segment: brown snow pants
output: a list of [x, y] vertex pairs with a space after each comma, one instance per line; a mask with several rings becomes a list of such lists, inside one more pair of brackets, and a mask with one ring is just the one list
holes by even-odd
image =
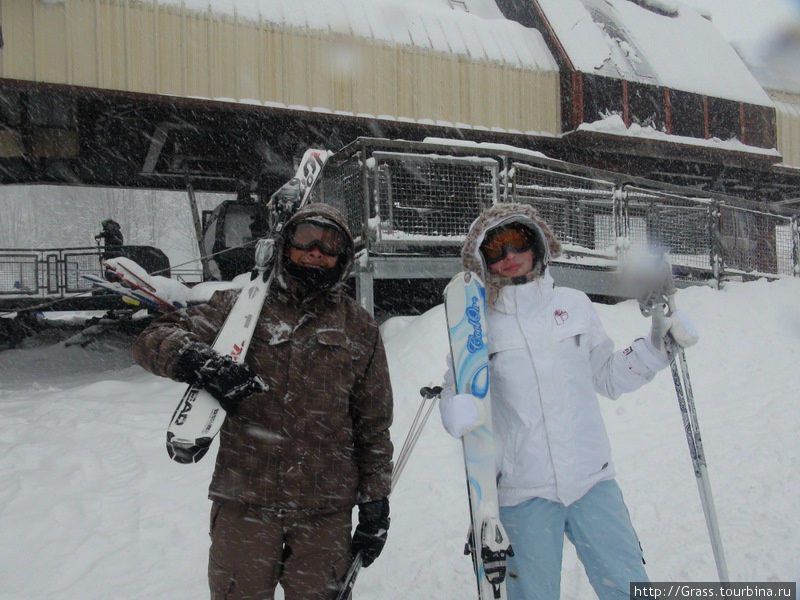
[[283, 514], [256, 506], [232, 502], [213, 502], [210, 529], [211, 541], [208, 570], [211, 600], [273, 600], [276, 586], [281, 585], [286, 600], [328, 600], [335, 598], [338, 585], [349, 565], [351, 536], [351, 511], [323, 515], [300, 513]]

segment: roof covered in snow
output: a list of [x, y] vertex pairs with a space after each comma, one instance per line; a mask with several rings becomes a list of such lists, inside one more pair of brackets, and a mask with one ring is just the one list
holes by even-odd
[[[537, 0], [573, 65], [579, 71], [657, 85], [704, 95], [771, 107], [771, 101], [734, 49], [704, 14], [675, 0]], [[302, 0], [159, 0], [160, 6], [173, 4], [187, 10], [273, 23], [284, 26], [375, 39], [386, 43], [418, 47], [532, 69], [556, 70], [555, 63], [539, 32], [504, 18], [494, 0]]]
[[699, 94], [771, 107], [772, 102], [731, 45], [707, 18], [688, 6], [673, 0], [537, 0], [571, 62], [578, 71], [662, 86]]
[[159, 0], [160, 6], [173, 4], [186, 10], [278, 24], [283, 26], [378, 40], [385, 43], [418, 47], [445, 53], [461, 55], [477, 60], [486, 60], [529, 69], [555, 71], [557, 66], [539, 32], [504, 18], [494, 0], [326, 0], [322, 2], [318, 0]]

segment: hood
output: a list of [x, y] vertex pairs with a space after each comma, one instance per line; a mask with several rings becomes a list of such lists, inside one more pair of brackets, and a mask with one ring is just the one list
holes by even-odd
[[[313, 203], [305, 206], [297, 211], [287, 222], [275, 239], [274, 261], [272, 274], [276, 282], [285, 290], [290, 290], [286, 277], [284, 252], [287, 244], [287, 232], [292, 230], [294, 224], [310, 218], [322, 218], [333, 222], [344, 232], [346, 240], [346, 252], [339, 258], [341, 267], [338, 283], [322, 292], [329, 295], [337, 295], [350, 275], [354, 265], [355, 249], [353, 238], [350, 232], [344, 215], [332, 206], [321, 203]], [[315, 297], [314, 293], [309, 297]]]
[[511, 279], [490, 273], [479, 250], [487, 231], [498, 226], [515, 222], [524, 223], [537, 237], [537, 244], [543, 251], [542, 261], [536, 263], [526, 278], [527, 282], [542, 276], [550, 260], [561, 255], [561, 245], [548, 225], [532, 205], [520, 203], [498, 203], [483, 211], [471, 225], [461, 252], [462, 265], [465, 270], [472, 271], [479, 274], [486, 285], [490, 303], [494, 302], [501, 287], [514, 283]]

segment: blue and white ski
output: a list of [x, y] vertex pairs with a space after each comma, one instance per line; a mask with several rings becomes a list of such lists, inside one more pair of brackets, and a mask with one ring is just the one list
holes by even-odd
[[[273, 238], [293, 213], [308, 202], [312, 190], [330, 153], [326, 151], [309, 149], [305, 153], [298, 168], [296, 176], [273, 195], [271, 208], [276, 217], [270, 236], [259, 241], [256, 251], [256, 267], [252, 273], [250, 281], [245, 285], [229, 313], [212, 346], [218, 354], [231, 356], [237, 363], [244, 360], [260, 313], [270, 287], [269, 262], [271, 258]], [[169, 456], [178, 463], [197, 463], [207, 452], [224, 421], [226, 412], [209, 393], [196, 386], [188, 386], [171, 418], [167, 431], [166, 445]], [[288, 189], [290, 193], [284, 193], [284, 188]]]
[[444, 292], [446, 317], [457, 393], [470, 393], [486, 405], [481, 413], [487, 415], [485, 422], [462, 437], [470, 509], [471, 523], [468, 546], [477, 580], [479, 600], [505, 599], [506, 557], [514, 554], [499, 518], [499, 507], [496, 480], [495, 456], [491, 410], [488, 340], [487, 335], [484, 285], [478, 276], [470, 272], [460, 272], [450, 281]]

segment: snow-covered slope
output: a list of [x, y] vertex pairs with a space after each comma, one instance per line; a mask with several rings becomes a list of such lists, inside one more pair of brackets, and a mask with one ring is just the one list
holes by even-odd
[[[208, 596], [205, 577], [209, 502], [205, 492], [213, 465], [213, 453], [196, 466], [179, 465], [167, 459], [163, 433], [183, 385], [151, 376], [130, 362], [124, 340], [109, 338], [93, 348], [38, 347], [0, 352], [0, 570], [0, 600], [196, 599]], [[795, 580], [800, 573], [800, 521], [797, 517], [800, 414], [800, 280], [788, 279], [776, 282], [729, 283], [721, 292], [706, 288], [681, 289], [676, 300], [701, 329], [701, 342], [687, 352], [713, 491], [731, 576], [736, 580]], [[715, 570], [674, 391], [667, 371], [646, 388], [613, 402], [601, 398], [622, 486], [644, 549], [653, 580], [714, 580]], [[360, 576], [355, 593], [361, 599], [404, 600], [435, 591], [435, 598], [458, 600], [475, 597], [470, 562], [462, 553], [468, 522], [460, 445], [443, 431], [435, 414], [422, 436], [392, 498], [392, 526], [384, 555]], [[399, 449], [418, 404], [418, 388], [441, 380], [447, 346], [441, 305], [416, 318], [393, 318], [383, 325], [396, 399], [395, 445]], [[597, 307], [610, 335], [621, 348], [649, 328], [634, 302]], [[566, 546], [563, 570], [563, 599], [580, 600], [594, 597], [572, 549]]]

